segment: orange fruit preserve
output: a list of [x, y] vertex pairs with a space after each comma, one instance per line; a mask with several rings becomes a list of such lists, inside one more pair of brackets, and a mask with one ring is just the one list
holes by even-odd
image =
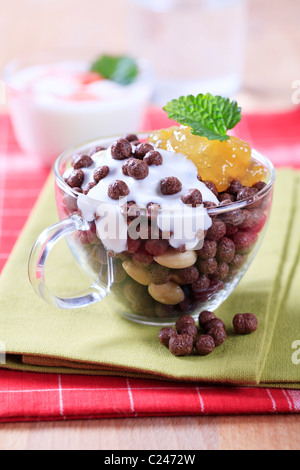
[[181, 153], [191, 159], [198, 168], [198, 173], [204, 181], [210, 181], [214, 182], [219, 192], [226, 191], [233, 179], [238, 179], [244, 186], [251, 186], [257, 182], [263, 180], [265, 176], [265, 169], [251, 160], [251, 149], [249, 144], [235, 137], [230, 137], [228, 141], [221, 142], [217, 140], [209, 140], [205, 137], [196, 136], [191, 133], [191, 128], [183, 126], [160, 130], [153, 133], [149, 136], [149, 141], [160, 148], [174, 152]]

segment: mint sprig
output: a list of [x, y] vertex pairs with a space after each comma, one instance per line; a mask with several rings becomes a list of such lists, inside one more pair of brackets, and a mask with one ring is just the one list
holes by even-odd
[[186, 97], [181, 97], [170, 102], [163, 108], [167, 113], [169, 118], [181, 124], [192, 128], [192, 134], [202, 136], [212, 140], [227, 141], [230, 137], [227, 133], [228, 130], [234, 128], [241, 119], [241, 110], [236, 101], [232, 101], [228, 98], [224, 98], [220, 96], [214, 96], [209, 93], [205, 95], [201, 94], [197, 96], [190, 95]]
[[94, 62], [91, 67], [91, 71], [98, 73], [103, 77], [110, 80], [114, 81], [122, 85], [128, 85], [132, 83], [136, 78], [138, 74], [139, 70], [136, 62], [133, 58], [125, 56], [117, 56], [103, 55]]

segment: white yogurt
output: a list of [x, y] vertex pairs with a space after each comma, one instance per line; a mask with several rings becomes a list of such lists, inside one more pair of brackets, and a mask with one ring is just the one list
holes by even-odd
[[138, 77], [131, 85], [123, 86], [109, 80], [98, 80], [85, 83], [82, 75], [88, 73], [90, 66], [89, 62], [77, 61], [65, 61], [47, 65], [34, 65], [13, 73], [7, 74], [8, 97], [12, 120], [17, 138], [24, 151], [35, 154], [45, 163], [52, 164], [59, 154], [72, 146], [98, 138], [110, 135], [126, 133], [133, 129], [138, 129], [145, 107], [150, 98], [152, 90], [152, 80], [147, 65], [142, 61], [138, 62], [140, 73]]
[[[81, 211], [84, 218], [90, 222], [97, 219], [96, 223], [98, 235], [107, 249], [119, 253], [127, 249], [127, 223], [122, 214], [122, 206], [128, 201], [134, 201], [140, 207], [146, 207], [151, 202], [162, 206], [156, 222], [163, 232], [171, 232], [170, 245], [177, 249], [186, 244], [187, 249], [199, 248], [203, 239], [203, 232], [211, 227], [212, 221], [203, 205], [193, 208], [183, 203], [181, 197], [187, 189], [197, 189], [201, 192], [203, 201], [211, 201], [218, 205], [219, 201], [213, 193], [197, 177], [198, 173], [196, 165], [184, 155], [159, 149], [163, 159], [163, 164], [159, 166], [149, 165], [149, 174], [144, 180], [136, 180], [129, 176], [125, 176], [121, 170], [125, 162], [113, 159], [110, 148], [93, 156], [94, 163], [91, 167], [82, 169], [85, 175], [83, 187], [94, 180], [93, 176], [95, 169], [101, 166], [108, 166], [110, 170], [109, 174], [104, 178], [93, 188], [89, 191], [88, 195], [81, 194], [78, 198], [78, 207]], [[182, 190], [177, 194], [165, 196], [161, 192], [160, 181], [167, 177], [177, 177], [182, 184]], [[130, 191], [128, 196], [119, 200], [113, 200], [108, 195], [108, 186], [116, 180], [121, 180], [126, 183]], [[68, 177], [72, 168], [63, 176]]]

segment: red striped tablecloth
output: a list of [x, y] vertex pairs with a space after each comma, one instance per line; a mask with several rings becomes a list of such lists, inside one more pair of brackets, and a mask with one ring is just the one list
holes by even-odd
[[[230, 387], [210, 386], [116, 377], [69, 376], [65, 375], [30, 373], [0, 370], [0, 422], [21, 421], [83, 419], [115, 417], [170, 416], [236, 414], [300, 413], [300, 391], [273, 389], [236, 388]], [[0, 117], [0, 269], [2, 269], [18, 237], [48, 175], [48, 170], [40, 166], [34, 157], [22, 153], [16, 142], [8, 117], [4, 115]], [[272, 159], [276, 165], [300, 167], [300, 109], [290, 113], [245, 117], [238, 127], [238, 134]], [[167, 125], [166, 117], [159, 111], [153, 109], [149, 111], [143, 127], [148, 130]]]

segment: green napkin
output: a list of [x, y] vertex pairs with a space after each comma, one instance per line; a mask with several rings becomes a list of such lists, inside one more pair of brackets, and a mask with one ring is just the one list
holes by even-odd
[[[9, 353], [4, 367], [11, 369], [79, 374], [108, 374], [234, 384], [270, 386], [300, 387], [300, 367], [292, 363], [292, 344], [300, 338], [300, 300], [297, 288], [300, 273], [296, 258], [299, 248], [300, 211], [299, 173], [291, 170], [278, 170], [272, 214], [266, 236], [258, 255], [242, 281], [230, 298], [219, 308], [217, 314], [225, 321], [229, 334], [227, 342], [207, 357], [174, 357], [158, 341], [159, 327], [151, 327], [133, 323], [116, 314], [113, 297], [109, 297], [100, 303], [84, 309], [69, 311], [57, 309], [47, 305], [34, 294], [27, 277], [27, 262], [30, 249], [36, 237], [44, 228], [57, 220], [54, 198], [53, 179], [49, 180], [4, 270], [0, 280], [0, 341], [4, 342]], [[77, 266], [63, 241], [50, 257], [47, 273], [53, 291], [59, 295], [70, 294], [88, 286], [89, 282]], [[236, 312], [254, 312], [258, 317], [260, 325], [258, 332], [250, 336], [240, 337], [232, 332], [232, 318]]]
[[296, 384], [300, 382], [300, 288], [300, 176], [295, 178], [294, 193], [294, 208], [293, 219], [286, 244], [283, 267], [278, 276], [278, 293], [276, 302], [273, 306], [273, 313], [277, 320], [272, 336], [272, 340], [270, 352], [266, 359], [266, 364], [261, 379], [265, 383], [271, 383], [284, 384], [286, 377], [282, 372], [287, 368], [289, 372], [288, 377], [288, 382]]

